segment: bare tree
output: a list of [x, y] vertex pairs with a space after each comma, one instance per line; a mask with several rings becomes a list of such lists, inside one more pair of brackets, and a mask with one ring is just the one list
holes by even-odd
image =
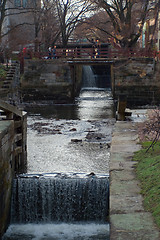
[[56, 11], [55, 1], [49, 0], [47, 1], [43, 0], [43, 6], [42, 4], [43, 9], [42, 20], [42, 41], [45, 49], [46, 49], [50, 46], [55, 44], [55, 43], [59, 37], [60, 36], [60, 32], [58, 20], [57, 16]]
[[[39, 0], [34, 0], [35, 3], [34, 4], [32, 9], [33, 19], [34, 17], [35, 35], [35, 41], [38, 40], [40, 34], [41, 36], [41, 44], [44, 45], [45, 48], [49, 46], [52, 43], [56, 41], [59, 35], [59, 30], [58, 26], [57, 17], [55, 13], [56, 12], [55, 5], [55, 1], [51, 0], [41, 0], [41, 5], [39, 4], [40, 2]], [[36, 44], [35, 43], [35, 50], [36, 52], [37, 50]]]
[[[93, 42], [93, 38], [95, 41], [96, 39], [100, 40], [101, 43], [109, 41], [108, 40], [109, 37], [110, 39], [110, 35], [106, 33], [108, 32], [112, 33], [112, 30], [110, 22], [106, 13], [102, 10], [103, 11], [94, 12], [96, 13], [92, 16], [88, 18], [83, 22], [77, 25], [75, 32], [76, 33], [74, 33], [78, 40], [79, 39], [86, 39], [90, 42]], [[103, 31], [101, 30], [102, 28], [103, 30]]]
[[87, 14], [91, 12], [93, 10], [93, 6], [91, 2], [88, 0], [77, 0], [79, 1], [71, 0], [55, 0], [56, 6], [56, 11], [59, 24], [59, 26], [60, 32], [59, 32], [63, 46], [64, 47], [66, 47], [69, 39], [71, 38], [74, 30], [78, 23], [84, 21], [84, 19], [86, 19]]
[[148, 147], [146, 151], [147, 153], [151, 147], [153, 149], [155, 144], [159, 141], [160, 135], [160, 108], [158, 107], [156, 108], [148, 111], [148, 118], [145, 122], [140, 125], [139, 130], [140, 140], [143, 141], [151, 141], [151, 143]]
[[5, 18], [6, 12], [6, 4], [7, 0], [3, 0], [1, 1], [0, 2], [0, 43], [1, 41], [2, 35], [2, 31], [3, 23]]
[[99, 9], [103, 9], [107, 14], [108, 18], [108, 20], [112, 26], [112, 31], [107, 31], [107, 29], [104, 29], [99, 26], [97, 26], [98, 29], [105, 32], [113, 38], [124, 48], [129, 47], [133, 47], [137, 42], [142, 33], [142, 31], [149, 9], [149, 5], [150, 1], [148, 0], [107, 0], [92, 0], [92, 2], [96, 3], [99, 8]]

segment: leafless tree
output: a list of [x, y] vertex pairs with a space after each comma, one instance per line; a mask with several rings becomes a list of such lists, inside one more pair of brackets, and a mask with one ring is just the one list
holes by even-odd
[[[150, 6], [150, 0], [96, 0], [90, 0], [95, 3], [96, 3], [99, 8], [99, 9], [103, 9], [106, 13], [108, 17], [108, 21], [112, 26], [112, 31], [109, 31], [106, 29], [101, 28], [101, 26], [97, 26], [98, 29], [105, 32], [106, 33], [116, 40], [120, 45], [120, 46], [124, 48], [129, 47], [133, 47], [137, 42], [142, 33], [143, 27], [149, 12]], [[153, 3], [154, 1], [156, 5], [159, 1], [156, 0], [151, 2]]]
[[55, 1], [50, 0], [46, 1], [44, 0], [43, 3], [42, 8], [43, 6], [42, 23], [42, 42], [44, 46], [45, 50], [46, 49], [50, 46], [54, 45], [59, 37], [60, 36], [60, 32], [58, 20], [57, 16], [56, 11]]
[[82, 22], [87, 16], [93, 9], [93, 4], [88, 0], [77, 0], [79, 1], [71, 0], [55, 0], [56, 6], [56, 11], [59, 24], [59, 28], [60, 32], [59, 32], [63, 46], [64, 47], [66, 47], [69, 40], [72, 36], [74, 30], [78, 23]]
[[7, 0], [4, 0], [0, 1], [0, 41], [1, 43], [2, 32], [2, 28], [4, 20], [6, 13], [6, 4]]
[[[77, 25], [76, 29], [74, 33], [78, 40], [79, 39], [86, 39], [90, 42], [92, 42], [97, 39], [100, 40], [101, 43], [109, 41], [108, 40], [109, 37], [110, 39], [110, 35], [105, 32], [107, 31], [111, 33], [112, 31], [111, 25], [109, 20], [108, 17], [103, 10], [98, 12], [95, 12], [95, 14], [88, 18], [83, 22]], [[103, 31], [101, 30], [102, 28], [103, 30]]]
[[149, 111], [148, 115], [148, 119], [145, 123], [143, 127], [143, 124], [140, 130], [140, 133], [142, 141], [146, 140], [151, 141], [151, 143], [147, 149], [146, 152], [148, 152], [151, 147], [153, 149], [155, 144], [159, 141], [160, 135], [160, 109], [158, 106], [156, 109], [152, 110]]

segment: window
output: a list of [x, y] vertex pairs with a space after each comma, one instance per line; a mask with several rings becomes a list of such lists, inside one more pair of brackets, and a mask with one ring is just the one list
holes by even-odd
[[27, 4], [28, 0], [15, 0], [15, 7], [21, 7], [26, 8], [27, 6]]

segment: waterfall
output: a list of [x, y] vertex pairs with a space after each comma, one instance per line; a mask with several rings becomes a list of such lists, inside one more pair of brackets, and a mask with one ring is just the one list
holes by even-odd
[[74, 178], [52, 177], [37, 177], [34, 176], [30, 177], [20, 177], [14, 180], [13, 185], [12, 204], [11, 219], [12, 223], [29, 223], [50, 222], [57, 221], [62, 222], [85, 221], [95, 221], [106, 222], [108, 214], [108, 187], [109, 185], [107, 177], [99, 177], [95, 176], [83, 178]]
[[96, 80], [96, 74], [95, 76], [91, 66], [87, 65], [84, 65], [83, 68], [83, 72], [82, 87], [85, 88], [95, 88], [97, 87]]

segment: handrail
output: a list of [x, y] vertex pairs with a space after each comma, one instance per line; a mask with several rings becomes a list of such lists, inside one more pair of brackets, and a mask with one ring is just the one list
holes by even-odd
[[98, 58], [116, 58], [144, 57], [156, 57], [156, 51], [149, 51], [141, 49], [139, 51], [135, 51], [119, 49], [98, 48], [97, 48], [57, 48], [55, 53], [54, 54], [46, 52], [43, 52], [31, 53], [31, 56], [27, 56], [27, 54], [23, 55], [24, 58], [30, 58], [35, 57], [43, 59], [49, 59], [70, 58], [87, 58], [91, 59]]
[[24, 70], [24, 59], [32, 59], [36, 58], [41, 59], [68, 59], [72, 58], [73, 59], [79, 58], [77, 59], [92, 59], [90, 60], [99, 59], [112, 59], [135, 58], [151, 58], [158, 59], [160, 58], [160, 54], [155, 51], [148, 51], [145, 49], [141, 49], [133, 51], [134, 50], [127, 49], [129, 50], [123, 49], [118, 49], [105, 47], [97, 46], [98, 47], [83, 48], [79, 47], [71, 48], [56, 48], [56, 50], [53, 54], [52, 50], [51, 52], [33, 52], [30, 50], [23, 52], [22, 51], [19, 55], [21, 70], [22, 73]]

